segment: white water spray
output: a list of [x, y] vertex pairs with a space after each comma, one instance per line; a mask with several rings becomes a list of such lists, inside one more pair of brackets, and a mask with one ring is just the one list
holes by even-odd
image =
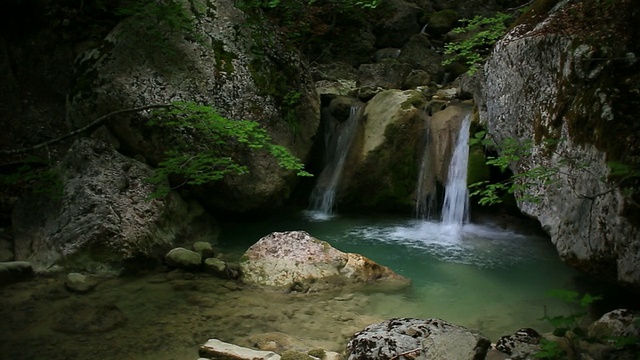
[[471, 120], [471, 115], [467, 114], [462, 121], [449, 168], [445, 190], [445, 196], [442, 213], [442, 224], [445, 229], [454, 229], [458, 233], [464, 222], [468, 221], [469, 211], [469, 206], [467, 184], [467, 171], [469, 152], [469, 131]]

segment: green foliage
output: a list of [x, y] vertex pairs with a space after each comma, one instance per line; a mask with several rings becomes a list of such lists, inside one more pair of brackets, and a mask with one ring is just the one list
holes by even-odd
[[[235, 158], [241, 151], [266, 151], [276, 159], [281, 167], [294, 171], [299, 176], [312, 176], [304, 170], [304, 165], [283, 146], [273, 144], [265, 129], [257, 122], [245, 120], [230, 120], [218, 114], [216, 110], [209, 106], [192, 103], [177, 102], [169, 109], [155, 112], [148, 125], [178, 129], [183, 135], [176, 143], [172, 149], [166, 152], [166, 159], [160, 162], [150, 182], [157, 185], [158, 189], [151, 197], [165, 196], [170, 189], [166, 186], [168, 178], [177, 177], [181, 179], [180, 185], [200, 185], [217, 181], [228, 175], [240, 175], [248, 173], [248, 168]], [[205, 137], [207, 141], [200, 141], [197, 147], [189, 140]]]
[[16, 169], [16, 170], [6, 174], [0, 174], [0, 185], [4, 188], [10, 188], [12, 193], [17, 194], [21, 192], [28, 191], [55, 199], [62, 197], [63, 183], [59, 174], [53, 169], [41, 158], [37, 156], [30, 156], [23, 162], [25, 163]]
[[119, 7], [115, 11], [116, 15], [124, 17], [135, 16], [140, 16], [146, 19], [153, 19], [156, 25], [165, 25], [173, 31], [188, 32], [192, 31], [193, 20], [180, 1], [174, 0], [157, 1], [141, 0], [127, 0], [121, 2]]
[[564, 358], [566, 354], [564, 350], [561, 348], [559, 343], [542, 338], [540, 342], [540, 351], [532, 355], [534, 358], [551, 360], [562, 359]]
[[[488, 206], [500, 203], [506, 194], [517, 194], [519, 199], [524, 202], [538, 203], [541, 199], [527, 191], [533, 186], [541, 183], [546, 186], [551, 186], [557, 182], [556, 176], [559, 171], [558, 167], [553, 167], [538, 166], [528, 170], [512, 175], [505, 180], [499, 182], [481, 181], [469, 185], [470, 192], [470, 196], [474, 196], [479, 197], [478, 204]], [[498, 145], [490, 139], [486, 137], [486, 132], [480, 130], [470, 141], [470, 145], [480, 144], [487, 147], [499, 148], [501, 152], [499, 156], [488, 156], [486, 164], [497, 168], [504, 173], [513, 165], [518, 163], [522, 159], [532, 155], [533, 142], [529, 140], [520, 141], [512, 138], [508, 138]], [[554, 146], [555, 142], [549, 141], [547, 146]]]
[[491, 17], [475, 16], [472, 20], [466, 19], [461, 20], [465, 25], [451, 30], [457, 34], [465, 34], [461, 40], [445, 44], [445, 54], [452, 56], [443, 61], [443, 65], [448, 65], [458, 61], [469, 67], [468, 73], [472, 74], [476, 72], [488, 53], [488, 50], [507, 32], [507, 24], [513, 17], [508, 14], [499, 12]]
[[587, 293], [582, 296], [577, 292], [573, 291], [559, 289], [561, 290], [552, 290], [546, 295], [562, 300], [570, 307], [574, 308], [578, 307], [580, 311], [573, 311], [567, 315], [548, 316], [546, 313], [542, 320], [548, 321], [554, 328], [554, 334], [558, 336], [563, 336], [566, 332], [570, 330], [579, 335], [585, 333], [580, 328], [580, 320], [587, 314], [586, 309], [594, 302], [602, 299], [602, 296], [593, 296]]

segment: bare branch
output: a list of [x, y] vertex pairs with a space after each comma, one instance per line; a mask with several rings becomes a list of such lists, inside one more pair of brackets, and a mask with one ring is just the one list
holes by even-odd
[[123, 109], [111, 112], [98, 118], [89, 124], [81, 128], [75, 130], [64, 135], [30, 147], [11, 150], [0, 150], [0, 155], [8, 156], [9, 155], [18, 155], [38, 150], [58, 143], [70, 138], [93, 131], [104, 124], [109, 119], [117, 115], [139, 112], [151, 109], [172, 107], [174, 105], [168, 104], [154, 104], [133, 108]]

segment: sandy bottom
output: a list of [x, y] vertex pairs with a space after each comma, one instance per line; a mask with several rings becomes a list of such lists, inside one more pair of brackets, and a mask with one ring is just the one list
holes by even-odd
[[288, 294], [245, 287], [234, 282], [198, 274], [167, 272], [132, 278], [120, 278], [104, 280], [91, 292], [83, 294], [71, 293], [65, 289], [63, 276], [37, 277], [30, 281], [11, 285], [0, 289], [0, 359], [152, 359], [157, 360], [198, 359], [197, 348], [208, 339], [214, 338], [248, 347], [276, 338], [278, 345], [300, 350], [315, 348], [343, 352], [350, 336], [366, 326], [384, 319], [362, 313], [361, 309], [367, 308], [370, 296], [361, 289], [344, 289], [339, 292], [316, 294]]

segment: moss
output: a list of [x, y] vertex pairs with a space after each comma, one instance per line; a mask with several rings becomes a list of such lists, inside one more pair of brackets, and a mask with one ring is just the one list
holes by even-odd
[[468, 168], [467, 183], [472, 184], [481, 181], [490, 180], [490, 171], [488, 166], [486, 163], [486, 158], [482, 149], [477, 147], [472, 149], [469, 154]]
[[214, 52], [216, 69], [220, 72], [230, 73], [234, 72], [233, 60], [237, 59], [237, 55], [224, 50], [224, 43], [221, 41], [213, 41], [212, 45]]
[[324, 359], [326, 355], [325, 351], [323, 349], [319, 348], [315, 349], [312, 349], [307, 352], [308, 355], [321, 359]]
[[304, 353], [291, 350], [286, 350], [281, 356], [281, 360], [314, 360], [313, 358], [308, 355]]

